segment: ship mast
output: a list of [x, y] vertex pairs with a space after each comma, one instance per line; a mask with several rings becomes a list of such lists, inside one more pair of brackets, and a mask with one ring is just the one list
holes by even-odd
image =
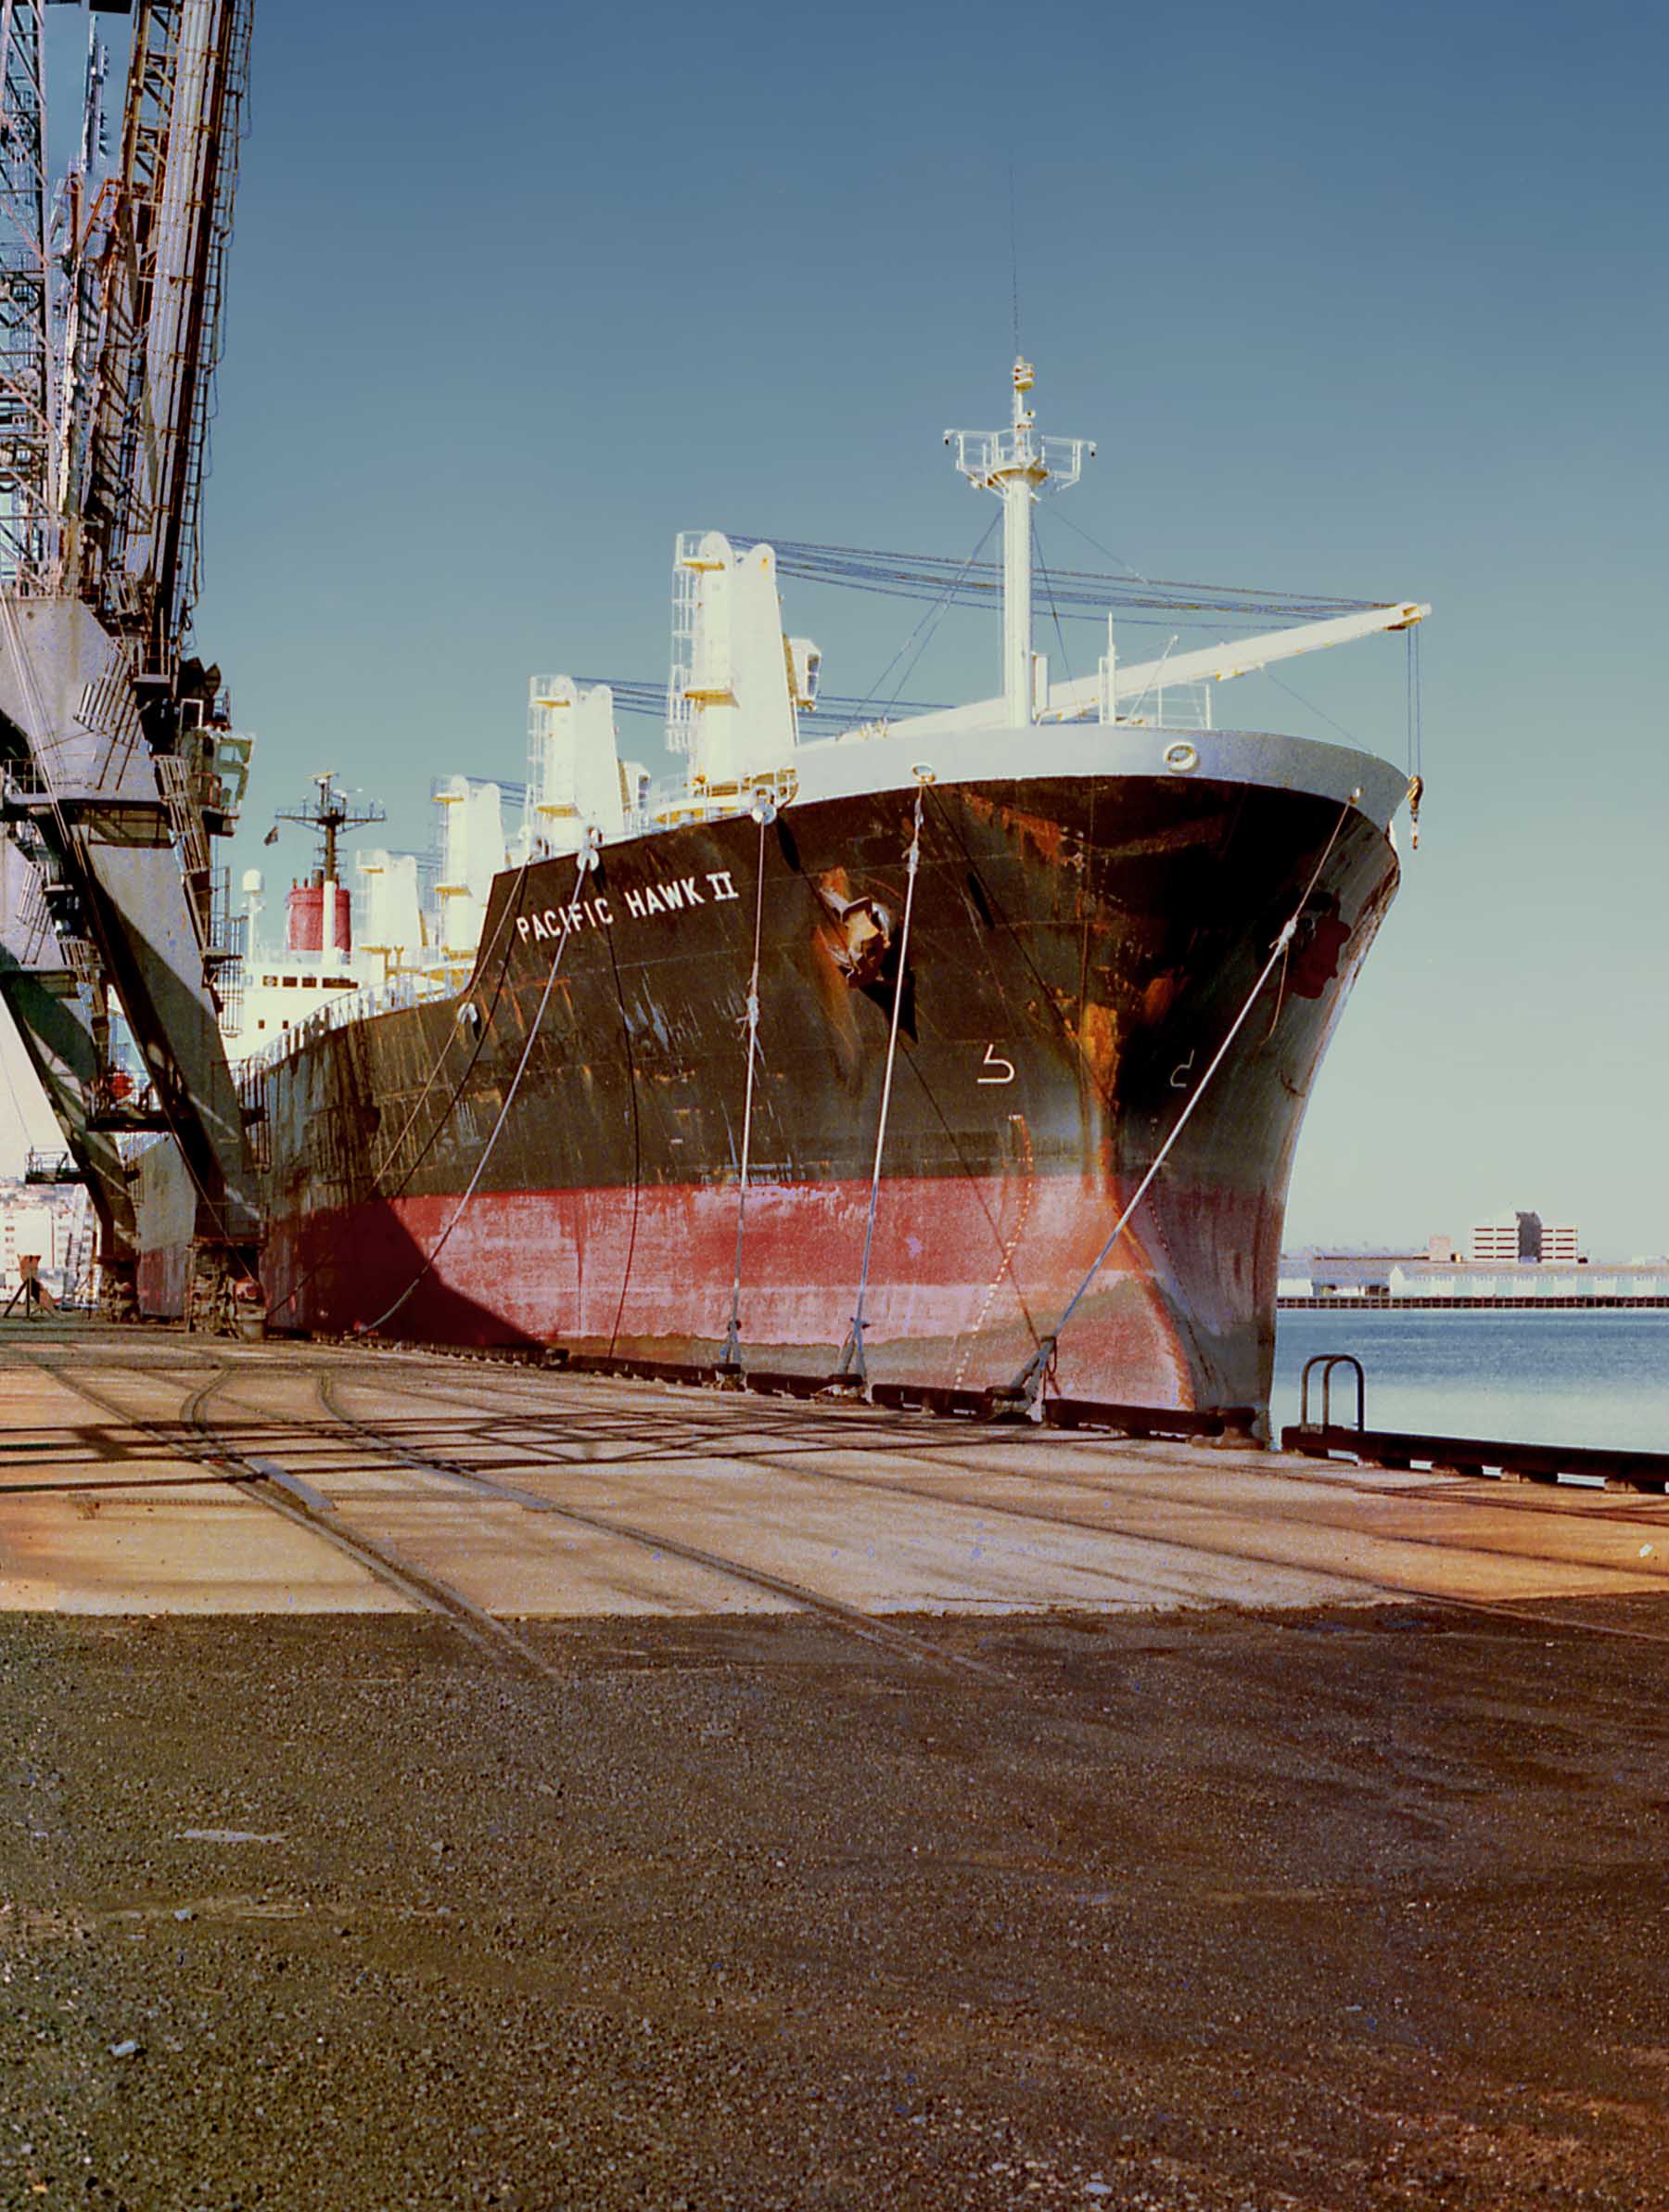
[[338, 785], [334, 771], [314, 775], [315, 795], [298, 809], [276, 811], [274, 820], [312, 829], [319, 840], [319, 851], [312, 880], [314, 889], [338, 884], [338, 842], [342, 834], [386, 820], [386, 812], [380, 802], [364, 802], [357, 810]]
[[1020, 727], [1035, 722], [1038, 686], [1032, 644], [1032, 506], [1038, 498], [1068, 489], [1078, 480], [1084, 459], [1095, 455], [1094, 442], [1079, 438], [1046, 436], [1037, 432], [1035, 411], [1026, 403], [1037, 378], [1032, 364], [1017, 356], [1013, 369], [1013, 410], [1010, 428], [995, 432], [946, 431], [945, 443], [955, 446], [955, 466], [975, 487], [992, 492], [1003, 501], [1003, 694], [1008, 723]]

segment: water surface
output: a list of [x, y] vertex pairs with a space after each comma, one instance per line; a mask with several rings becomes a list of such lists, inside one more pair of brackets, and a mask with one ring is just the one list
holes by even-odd
[[[1608, 1446], [1669, 1451], [1669, 1310], [1434, 1311], [1304, 1310], [1279, 1314], [1272, 1415], [1275, 1427], [1298, 1420], [1300, 1375], [1306, 1358], [1319, 1352], [1354, 1352], [1366, 1369], [1368, 1426], [1515, 1441]], [[1348, 1375], [1335, 1373], [1332, 1419], [1354, 1419], [1354, 1388]], [[1311, 1418], [1319, 1418], [1319, 1375], [1312, 1387]]]

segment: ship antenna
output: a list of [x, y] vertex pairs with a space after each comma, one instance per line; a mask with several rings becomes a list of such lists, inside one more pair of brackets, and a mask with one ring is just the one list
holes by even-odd
[[1012, 300], [1012, 329], [1013, 349], [1017, 359], [1021, 352], [1021, 322], [1018, 263], [1017, 205], [1014, 166], [1011, 159], [1008, 169], [1009, 202], [1011, 239]]
[[[1026, 403], [1037, 380], [1034, 366], [1017, 352], [1013, 366], [1012, 420], [1008, 430], [988, 433], [951, 430], [945, 434], [945, 443], [955, 447], [955, 466], [975, 487], [992, 492], [1003, 502], [1003, 690], [1007, 721], [1013, 726], [1027, 726], [1037, 719], [1039, 705], [1032, 641], [1032, 507], [1038, 499], [1068, 489], [1078, 480], [1085, 458], [1095, 455], [1094, 442], [1086, 439], [1040, 435], [1035, 428], [1035, 410]], [[1017, 257], [1014, 293], [1017, 327]]]
[[274, 824], [286, 822], [312, 829], [320, 840], [314, 882], [315, 888], [338, 881], [338, 841], [343, 833], [386, 820], [386, 811], [379, 802], [363, 802], [356, 809], [338, 785], [334, 772], [325, 772], [313, 777], [314, 796], [299, 809], [276, 811]]

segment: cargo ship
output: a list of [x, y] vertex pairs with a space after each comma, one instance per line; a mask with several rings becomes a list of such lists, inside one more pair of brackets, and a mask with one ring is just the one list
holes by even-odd
[[[1326, 1044], [1399, 879], [1393, 816], [1410, 792], [1408, 771], [1355, 748], [1212, 723], [1178, 696], [1295, 653], [1419, 622], [1417, 603], [1366, 603], [1257, 638], [1128, 665], [1110, 647], [1094, 678], [1052, 684], [1032, 641], [1032, 505], [1075, 479], [1090, 448], [1038, 431], [1023, 361], [1004, 430], [949, 435], [963, 475], [1002, 502], [1002, 696], [806, 736], [818, 702], [818, 648], [784, 632], [772, 546], [691, 533], [677, 543], [669, 730], [687, 769], [664, 791], [618, 753], [609, 686], [536, 679], [522, 828], [504, 835], [503, 789], [462, 776], [439, 788], [447, 831], [427, 915], [410, 857], [361, 854], [358, 942], [337, 852], [338, 793], [320, 778], [326, 849], [312, 879], [291, 890], [284, 952], [248, 947], [236, 1055], [264, 1162], [263, 1296], [271, 1330], [533, 1348], [726, 1373], [910, 1385], [1025, 1406], [1046, 1395], [1215, 1412], [1256, 1433], [1267, 1418], [1284, 1202], [1303, 1115]], [[178, 1312], [189, 1276], [193, 1205], [176, 1151], [163, 1140], [135, 1161], [142, 1305]]]

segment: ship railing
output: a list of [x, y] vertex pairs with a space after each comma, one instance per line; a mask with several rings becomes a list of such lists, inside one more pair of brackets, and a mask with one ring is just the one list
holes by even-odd
[[1154, 687], [1132, 701], [1120, 703], [1119, 722], [1141, 726], [1208, 731], [1212, 726], [1212, 685], [1208, 683], [1185, 683]]
[[341, 993], [240, 1060], [239, 1068], [262, 1071], [280, 1065], [303, 1046], [333, 1029], [388, 1012], [408, 1007], [448, 993], [422, 978], [400, 974], [381, 983], [364, 986], [350, 993]]
[[45, 965], [43, 957], [46, 946], [53, 937], [53, 925], [39, 869], [32, 869], [24, 875], [22, 893], [17, 910], [17, 919], [21, 946], [21, 965], [31, 967]]
[[798, 770], [790, 763], [776, 770], [758, 770], [733, 782], [707, 784], [678, 777], [664, 780], [651, 786], [631, 827], [639, 832], [731, 820], [749, 812], [758, 798], [764, 797], [782, 806], [792, 800], [798, 788]]

